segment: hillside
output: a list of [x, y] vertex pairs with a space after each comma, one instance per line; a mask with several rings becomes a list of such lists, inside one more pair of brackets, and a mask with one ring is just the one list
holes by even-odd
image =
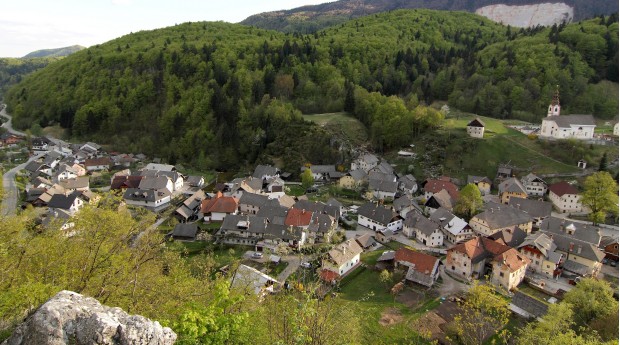
[[28, 54], [22, 58], [32, 58], [55, 57], [62, 57], [70, 55], [85, 48], [85, 47], [78, 45], [73, 45], [73, 46], [51, 49], [44, 49], [35, 51]]
[[[440, 10], [475, 12], [482, 7], [501, 4], [512, 6], [548, 3], [550, 1], [534, 0], [508, 0], [502, 1], [490, 0], [457, 1], [415, 0], [341, 0], [317, 5], [305, 6], [288, 10], [261, 13], [248, 17], [240, 23], [266, 29], [272, 29], [287, 32], [300, 32], [305, 33], [314, 32], [326, 27], [338, 24], [348, 20], [376, 13], [386, 12], [401, 9], [415, 9], [422, 8]], [[574, 20], [580, 20], [603, 14], [608, 15], [618, 12], [618, 2], [607, 0], [598, 1], [576, 0], [566, 0], [562, 2], [574, 9]]]
[[61, 57], [44, 57], [42, 58], [0, 58], [0, 100], [2, 97], [3, 93], [7, 91], [11, 86], [19, 82], [27, 75], [46, 66], [52, 62], [61, 59]]
[[411, 141], [415, 135], [436, 127], [437, 113], [417, 105], [442, 100], [459, 109], [491, 117], [514, 118], [537, 122], [543, 115], [555, 85], [560, 85], [563, 113], [591, 113], [600, 118], [614, 118], [618, 112], [618, 99], [608, 96], [617, 90], [618, 28], [617, 17], [607, 17], [544, 29], [512, 30], [473, 14], [424, 10], [402, 10], [360, 18], [312, 35], [291, 35], [228, 23], [187, 23], [163, 29], [135, 33], [80, 51], [30, 75], [7, 93], [6, 100], [15, 126], [24, 129], [36, 123], [43, 127], [59, 124], [76, 139], [87, 139], [111, 145], [115, 148], [166, 158], [169, 162], [183, 161], [205, 169], [231, 167], [280, 157], [290, 172], [306, 162], [317, 164], [337, 161], [339, 146], [323, 128], [303, 121], [302, 114], [349, 111], [366, 126], [372, 147], [380, 151], [389, 150]]

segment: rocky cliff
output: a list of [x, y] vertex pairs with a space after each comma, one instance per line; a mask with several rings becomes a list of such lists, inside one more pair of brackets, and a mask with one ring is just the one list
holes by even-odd
[[541, 4], [517, 6], [499, 5], [492, 5], [483, 7], [476, 10], [476, 14], [484, 16], [496, 22], [515, 27], [534, 27], [538, 25], [545, 26], [550, 26], [554, 24], [559, 24], [563, 22], [571, 22], [574, 16], [574, 9], [570, 6], [564, 3], [545, 3]]
[[26, 319], [2, 345], [59, 345], [72, 344], [76, 345], [111, 344], [126, 344], [171, 345], [176, 341], [176, 335], [169, 327], [163, 327], [156, 321], [152, 321], [140, 315], [130, 315], [119, 308], [113, 308], [101, 305], [96, 299], [88, 297], [69, 291], [61, 291], [43, 305], [33, 314]]

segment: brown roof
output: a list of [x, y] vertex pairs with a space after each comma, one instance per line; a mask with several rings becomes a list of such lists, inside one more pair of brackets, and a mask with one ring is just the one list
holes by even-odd
[[353, 258], [357, 255], [361, 254], [363, 251], [362, 247], [353, 239], [349, 239], [344, 242], [336, 246], [331, 250], [328, 253], [330, 260], [334, 262], [338, 266], [342, 265]]
[[579, 192], [576, 188], [565, 181], [561, 181], [561, 182], [556, 183], [549, 186], [549, 191], [552, 192], [558, 196], [561, 197], [566, 194], [579, 194]]
[[311, 221], [313, 212], [303, 209], [291, 208], [289, 211], [285, 220], [285, 225], [296, 226], [308, 226]]
[[511, 248], [504, 252], [499, 254], [494, 257], [494, 261], [502, 264], [503, 267], [507, 267], [510, 272], [514, 272], [532, 261], [528, 258], [521, 255], [518, 251], [513, 248]]
[[449, 251], [453, 251], [462, 253], [468, 256], [474, 264], [490, 256], [496, 256], [510, 249], [510, 247], [500, 242], [490, 239], [482, 237], [476, 237], [470, 240], [452, 247]]
[[210, 199], [202, 201], [201, 206], [201, 213], [206, 214], [215, 212], [224, 213], [233, 213], [237, 210], [238, 206], [238, 199], [231, 197], [227, 197], [218, 192], [215, 198]]
[[413, 264], [415, 270], [421, 273], [427, 274], [431, 274], [439, 259], [433, 256], [429, 255], [406, 248], [399, 248], [395, 254], [395, 262], [407, 262]]
[[458, 199], [459, 195], [458, 188], [453, 183], [449, 181], [441, 180], [429, 179], [424, 186], [424, 191], [427, 192], [438, 193], [444, 188], [454, 200]]
[[340, 278], [340, 275], [337, 273], [327, 269], [322, 269], [319, 274], [321, 279], [326, 282], [331, 282], [335, 281]]
[[123, 175], [116, 175], [112, 180], [110, 189], [115, 190], [113, 189], [132, 188], [138, 188], [141, 180], [145, 177], [144, 176], [136, 175], [129, 175], [131, 176]]
[[85, 161], [84, 166], [86, 167], [90, 166], [111, 165], [112, 163], [111, 159], [108, 157], [99, 157], [101, 158], [87, 159]]

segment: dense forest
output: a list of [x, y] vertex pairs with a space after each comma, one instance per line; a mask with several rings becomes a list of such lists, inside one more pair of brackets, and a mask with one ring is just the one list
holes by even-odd
[[58, 57], [45, 57], [41, 58], [0, 58], [0, 100], [3, 94], [12, 86], [20, 82], [24, 76], [42, 68], [52, 62], [61, 59]]
[[[502, 4], [512, 6], [518, 6], [544, 3], [550, 1], [532, 0], [474, 0], [464, 1], [430, 0], [340, 0], [316, 5], [311, 5], [285, 10], [261, 13], [253, 15], [243, 20], [241, 24], [256, 26], [260, 28], [276, 30], [284, 32], [312, 33], [330, 26], [336, 25], [362, 16], [401, 9], [426, 9], [473, 12], [482, 7], [492, 5]], [[564, 0], [563, 3], [573, 7], [575, 20], [581, 20], [600, 15], [609, 15], [618, 12], [618, 2], [607, 0], [596, 1], [580, 0]]]
[[303, 121], [300, 114], [331, 112], [346, 110], [358, 117], [367, 127], [373, 148], [380, 150], [397, 148], [425, 129], [436, 125], [439, 113], [423, 106], [440, 99], [461, 110], [499, 118], [516, 118], [537, 122], [542, 118], [553, 91], [559, 85], [564, 113], [590, 113], [600, 118], [612, 118], [618, 115], [618, 16], [599, 17], [576, 23], [545, 28], [514, 30], [469, 13], [422, 10], [402, 10], [360, 18], [313, 34], [287, 34], [228, 23], [187, 23], [159, 30], [138, 32], [83, 50], [30, 75], [7, 93], [6, 100], [15, 126], [23, 129], [38, 123], [42, 127], [58, 124], [70, 130], [71, 136], [109, 144], [115, 149], [144, 153], [165, 158], [170, 162], [182, 161], [204, 168], [225, 168], [281, 157], [284, 167], [296, 172], [298, 166], [307, 162], [318, 164], [335, 161], [337, 144], [320, 128]]
[[78, 45], [71, 46], [59, 48], [45, 49], [35, 51], [28, 54], [24, 56], [24, 58], [57, 57], [61, 57], [70, 55], [85, 48], [85, 47]]

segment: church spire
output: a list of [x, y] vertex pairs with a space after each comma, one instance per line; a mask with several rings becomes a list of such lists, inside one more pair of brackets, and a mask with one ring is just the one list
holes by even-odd
[[554, 94], [550, 105], [549, 106], [548, 112], [547, 116], [559, 116], [560, 114], [560, 110], [559, 89], [559, 85], [556, 85], [556, 90]]

